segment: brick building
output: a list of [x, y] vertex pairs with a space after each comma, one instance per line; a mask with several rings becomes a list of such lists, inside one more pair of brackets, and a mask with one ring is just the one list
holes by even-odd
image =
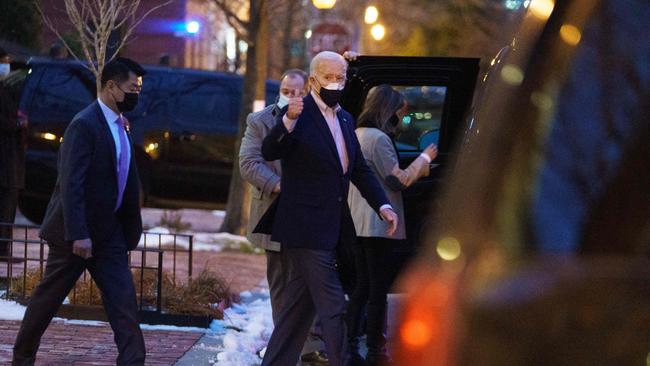
[[[165, 63], [170, 66], [212, 70], [232, 71], [235, 57], [231, 51], [228, 59], [228, 48], [233, 48], [234, 32], [223, 19], [223, 15], [210, 0], [175, 0], [170, 4], [153, 12], [136, 28], [129, 41], [121, 51], [121, 55], [132, 58], [144, 64], [156, 64]], [[53, 21], [63, 35], [72, 35], [73, 31], [63, 10], [65, 8], [63, 0], [41, 1], [44, 11]], [[43, 27], [42, 44], [48, 47], [58, 39], [48, 27]], [[162, 2], [162, 0], [142, 0], [139, 11], [143, 12]]]

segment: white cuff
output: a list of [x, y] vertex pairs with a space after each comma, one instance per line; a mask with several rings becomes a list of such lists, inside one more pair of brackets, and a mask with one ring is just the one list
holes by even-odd
[[425, 153], [421, 153], [419, 156], [423, 158], [428, 162], [426, 163], [431, 163], [432, 160], [429, 155]]
[[389, 209], [393, 211], [394, 211], [393, 207], [389, 204], [385, 204], [383, 205], [379, 208], [379, 212], [380, 212], [384, 209]]
[[282, 120], [285, 126], [289, 133], [291, 133], [295, 127], [295, 122], [296, 124], [297, 119], [290, 119], [285, 113]]

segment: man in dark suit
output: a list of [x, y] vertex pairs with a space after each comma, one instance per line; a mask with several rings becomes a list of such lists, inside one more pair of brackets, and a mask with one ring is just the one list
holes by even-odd
[[[304, 97], [308, 90], [308, 74], [301, 69], [289, 69], [280, 77], [280, 90], [276, 103], [268, 106], [262, 110], [249, 114], [246, 121], [247, 125], [241, 144], [239, 154], [240, 171], [243, 178], [252, 185], [250, 213], [247, 231], [247, 238], [252, 244], [265, 250], [267, 269], [267, 277], [269, 288], [273, 319], [276, 323], [280, 310], [284, 307], [284, 303], [287, 275], [292, 269], [281, 249], [281, 243], [271, 241], [270, 235], [252, 233], [259, 220], [279, 194], [281, 169], [280, 161], [266, 161], [261, 154], [262, 141], [275, 125], [275, 118], [282, 108], [287, 107], [289, 98], [294, 97]], [[324, 345], [318, 342], [320, 349], [314, 350], [315, 344], [306, 342], [300, 361], [315, 363], [327, 363], [326, 355], [322, 352]], [[314, 335], [320, 335], [320, 326], [316, 322], [312, 330]]]
[[311, 62], [309, 82], [312, 90], [306, 98], [291, 98], [285, 114], [278, 117], [276, 124], [263, 141], [262, 154], [267, 161], [281, 159], [282, 175], [280, 196], [260, 221], [256, 231], [272, 234], [272, 240], [281, 242], [293, 269], [287, 280], [287, 296], [269, 343], [262, 365], [295, 365], [315, 312], [321, 320], [323, 335], [331, 366], [345, 365], [348, 361], [344, 319], [345, 302], [343, 290], [335, 265], [337, 245], [349, 245], [356, 235], [347, 201], [347, 196], [350, 182], [354, 183], [368, 202], [382, 218], [390, 223], [389, 234], [393, 234], [398, 220], [381, 186], [366, 164], [354, 131], [353, 117], [337, 105], [346, 79], [347, 62], [341, 55], [331, 52], [321, 52]]
[[100, 290], [105, 310], [114, 333], [119, 354], [116, 363], [120, 365], [143, 365], [145, 358], [144, 339], [138, 323], [136, 297], [127, 251], [136, 248], [142, 231], [139, 201], [139, 180], [134, 160], [134, 156], [123, 113], [132, 110], [137, 103], [144, 70], [136, 63], [128, 59], [116, 59], [105, 66], [101, 78], [101, 90], [97, 100], [76, 115], [66, 129], [59, 154], [57, 182], [39, 234], [49, 245], [47, 264], [43, 279], [33, 292], [14, 346], [13, 365], [33, 365], [41, 337], [60, 305], [84, 270], [88, 269]]

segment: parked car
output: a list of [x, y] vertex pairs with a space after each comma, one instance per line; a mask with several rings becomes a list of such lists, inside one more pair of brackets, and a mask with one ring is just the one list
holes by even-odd
[[[237, 132], [242, 90], [242, 77], [238, 75], [176, 68], [145, 66], [146, 71], [139, 103], [136, 109], [126, 115], [130, 122], [135, 148], [135, 156], [141, 179], [145, 205], [163, 206], [172, 205], [211, 207], [226, 201], [232, 168], [235, 138]], [[41, 222], [56, 180], [57, 153], [65, 128], [74, 115], [95, 99], [95, 84], [93, 75], [78, 62], [33, 59], [28, 62], [29, 71], [20, 103], [20, 110], [27, 115], [30, 122], [28, 134], [26, 164], [26, 186], [19, 200], [19, 208], [27, 218], [37, 223]], [[266, 103], [272, 103], [277, 95], [279, 84], [274, 81], [266, 81]]]

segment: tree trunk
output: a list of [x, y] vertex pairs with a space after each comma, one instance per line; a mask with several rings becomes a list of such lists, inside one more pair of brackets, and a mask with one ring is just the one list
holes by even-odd
[[291, 62], [292, 58], [292, 34], [294, 19], [294, 15], [297, 2], [293, 1], [289, 1], [286, 19], [285, 26], [283, 33], [283, 43], [284, 47], [283, 62], [282, 66], [284, 70], [292, 68]]
[[266, 0], [250, 0], [250, 23], [248, 31], [249, 37], [253, 42], [249, 44], [246, 56], [246, 72], [243, 83], [242, 106], [239, 119], [239, 127], [234, 149], [233, 167], [225, 218], [219, 231], [240, 235], [244, 234], [249, 215], [250, 201], [250, 186], [241, 177], [239, 166], [239, 149], [246, 126], [246, 118], [253, 110], [253, 104], [256, 99], [264, 99], [264, 91], [266, 76], [266, 64], [268, 49], [267, 35], [268, 23]]

